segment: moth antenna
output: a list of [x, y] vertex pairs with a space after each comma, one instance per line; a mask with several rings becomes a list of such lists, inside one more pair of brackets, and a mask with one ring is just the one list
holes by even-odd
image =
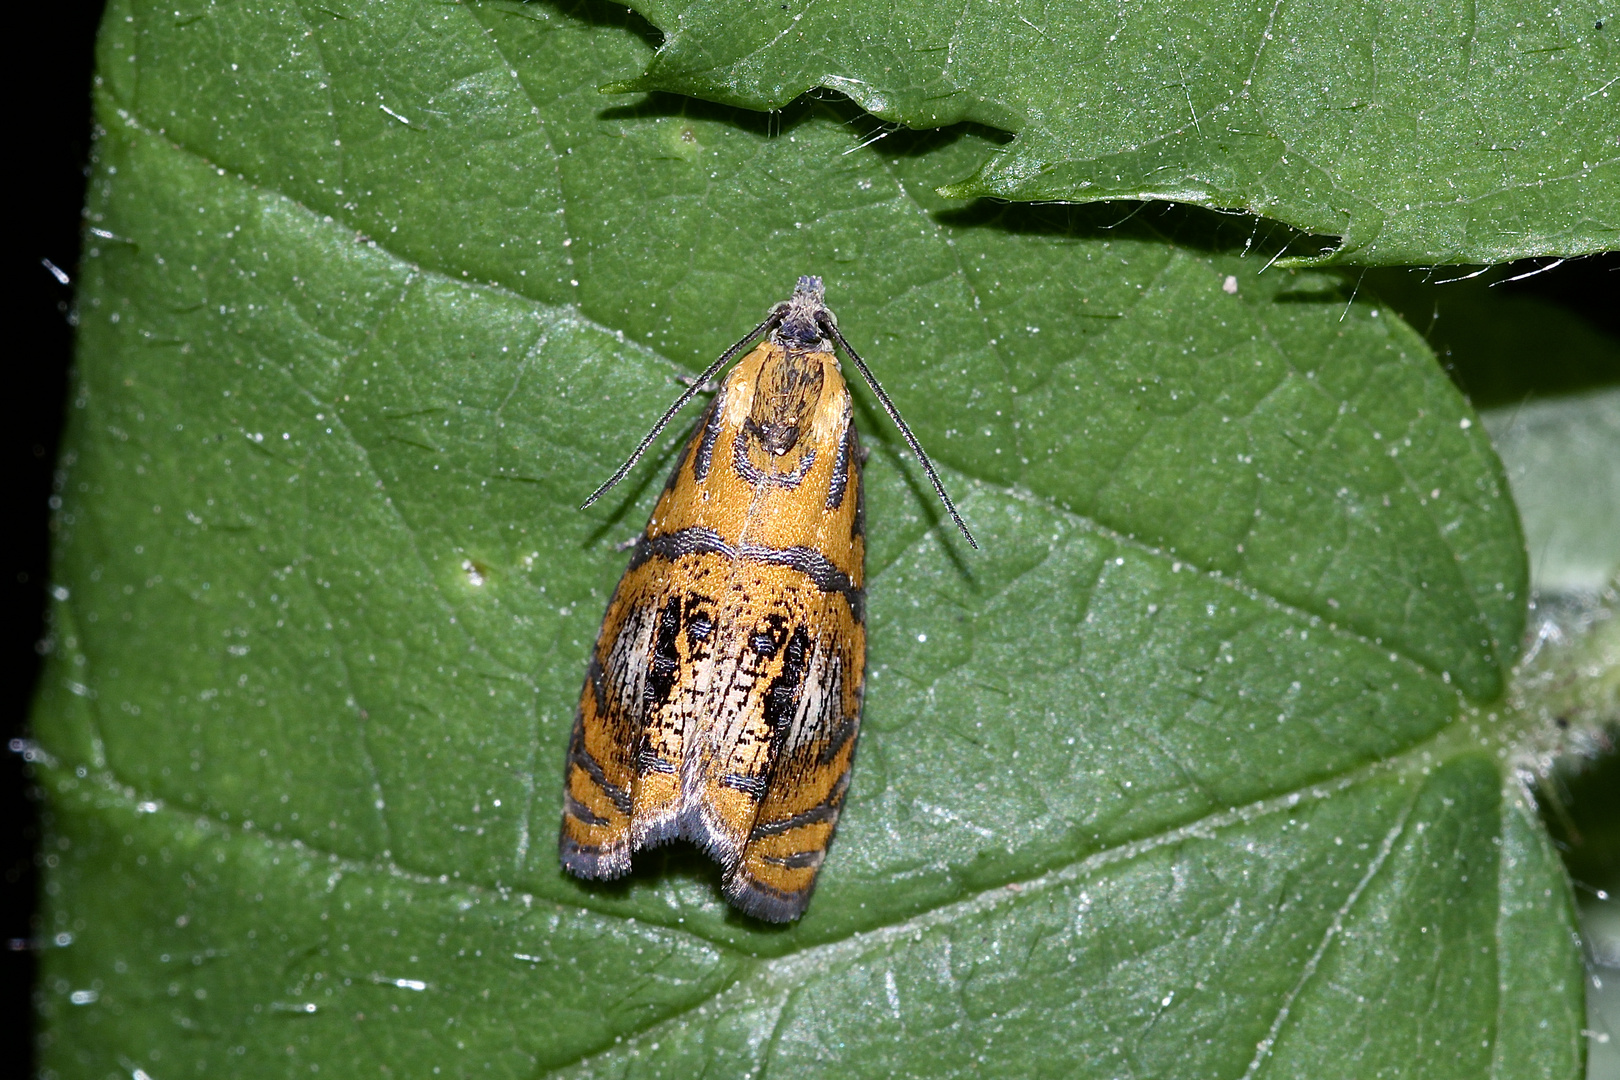
[[695, 396], [747, 345], [760, 335], [776, 328], [786, 313], [788, 306], [784, 303], [776, 306], [762, 322], [722, 354], [674, 401], [615, 473], [585, 500], [579, 509], [584, 510], [592, 505], [624, 478], [673, 417]]
[[936, 493], [956, 525], [971, 547], [977, 550], [978, 545], [947, 493], [929, 457], [869, 368], [844, 337], [828, 312], [824, 311], [817, 316], [817, 323], [848, 355], [891, 419], [924, 469]]

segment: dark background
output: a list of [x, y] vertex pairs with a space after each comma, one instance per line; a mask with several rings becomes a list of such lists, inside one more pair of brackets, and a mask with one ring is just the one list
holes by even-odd
[[0, 1057], [17, 1062], [15, 1076], [33, 1076], [32, 985], [36, 968], [33, 920], [40, 880], [35, 861], [40, 832], [40, 810], [26, 766], [13, 741], [27, 736], [27, 715], [41, 661], [34, 646], [41, 636], [45, 585], [48, 580], [48, 505], [74, 337], [69, 320], [74, 289], [60, 284], [40, 261], [46, 259], [76, 279], [90, 134], [90, 94], [94, 34], [105, 4], [99, 0], [71, 0], [43, 5], [21, 4], [7, 12], [18, 23], [10, 38], [12, 100], [23, 104], [11, 113], [21, 132], [11, 170], [19, 197], [6, 225], [13, 239], [6, 245], [5, 260], [13, 337], [8, 368], [13, 387], [3, 395], [0, 473], [7, 488], [0, 497], [16, 516], [5, 530], [0, 577], [4, 605], [0, 657], [0, 722], [7, 745], [0, 754], [0, 994]]
[[[22, 5], [14, 9], [13, 62], [23, 146], [12, 167], [22, 193], [5, 259], [14, 303], [13, 389], [4, 395], [3, 504], [20, 508], [3, 535], [4, 636], [0, 644], [7, 673], [0, 685], [0, 719], [9, 748], [0, 757], [0, 859], [5, 879], [0, 891], [0, 1052], [20, 1066], [14, 1075], [32, 1075], [31, 997], [36, 965], [34, 916], [40, 880], [36, 863], [42, 811], [20, 751], [41, 659], [37, 652], [48, 577], [48, 506], [73, 346], [71, 285], [61, 285], [42, 259], [76, 280], [91, 126], [90, 99], [94, 36], [104, 5], [96, 0], [72, 0], [48, 6]], [[1351, 271], [1359, 287], [1382, 297], [1428, 337], [1455, 380], [1482, 408], [1620, 382], [1620, 365], [1568, 358], [1547, 343], [1535, 324], [1523, 326], [1525, 348], [1515, 347], [1513, 328], [1491, 327], [1477, 316], [1507, 303], [1529, 312], [1523, 301], [1555, 305], [1575, 313], [1620, 345], [1620, 252], [1554, 265], [1546, 258], [1494, 269], [1468, 282], [1437, 284], [1471, 269]], [[1549, 822], [1576, 880], [1613, 891], [1620, 887], [1620, 756], [1611, 753], [1595, 762], [1579, 763], [1561, 770], [1569, 820]], [[1548, 268], [1518, 282], [1505, 279]]]

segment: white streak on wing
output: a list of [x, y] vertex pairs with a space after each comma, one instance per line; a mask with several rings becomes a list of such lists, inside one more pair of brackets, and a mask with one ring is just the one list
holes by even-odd
[[644, 710], [646, 680], [650, 670], [650, 661], [656, 629], [656, 611], [651, 608], [637, 607], [628, 614], [619, 634], [614, 641], [605, 672], [609, 691], [617, 696], [619, 705], [630, 716], [640, 716]]
[[799, 701], [784, 747], [784, 754], [790, 755], [827, 735], [831, 720], [839, 715], [842, 702], [842, 662], [837, 653], [826, 648], [823, 640], [818, 638], [808, 663]]

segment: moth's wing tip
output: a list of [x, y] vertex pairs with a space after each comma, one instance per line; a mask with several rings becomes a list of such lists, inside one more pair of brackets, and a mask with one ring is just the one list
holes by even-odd
[[631, 854], [628, 841], [608, 847], [593, 847], [582, 845], [564, 834], [559, 843], [559, 857], [562, 868], [575, 877], [587, 880], [605, 881], [619, 879], [631, 870]]
[[808, 906], [812, 889], [784, 894], [738, 872], [724, 882], [724, 891], [731, 904], [742, 913], [765, 922], [780, 924], [793, 922], [803, 915]]

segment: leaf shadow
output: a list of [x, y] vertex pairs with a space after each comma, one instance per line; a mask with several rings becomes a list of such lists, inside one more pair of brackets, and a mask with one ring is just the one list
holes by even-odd
[[850, 126], [860, 137], [863, 149], [883, 139], [882, 153], [891, 157], [918, 157], [938, 151], [974, 135], [997, 147], [1013, 141], [1014, 134], [978, 123], [966, 122], [941, 128], [916, 130], [871, 115], [841, 92], [821, 87], [803, 94], [777, 111], [758, 111], [664, 91], [642, 92], [639, 101], [606, 107], [596, 115], [599, 120], [619, 120], [687, 118], [725, 124], [739, 131], [776, 141], [819, 116]]
[[[1285, 223], [1239, 210], [1223, 210], [1163, 200], [1115, 200], [1089, 203], [1019, 202], [979, 198], [926, 211], [940, 224], [960, 229], [994, 229], [1013, 234], [1073, 240], [1130, 240], [1171, 243], [1206, 254], [1238, 255], [1256, 259], [1266, 266], [1285, 258], [1311, 259], [1331, 254], [1341, 245], [1341, 237], [1305, 232]], [[646, 93], [637, 102], [606, 107], [597, 116], [603, 120], [686, 118], [721, 124], [775, 142], [816, 118], [829, 118], [852, 129], [860, 141], [851, 151], [877, 152], [888, 158], [920, 159], [948, 149], [968, 138], [978, 139], [992, 155], [1017, 137], [1013, 133], [970, 121], [934, 129], [911, 129], [870, 114], [841, 92], [821, 87], [802, 95], [777, 112], [761, 112], [660, 91]]]
[[525, 9], [533, 7], [549, 8], [565, 18], [592, 28], [622, 29], [640, 37], [648, 46], [656, 50], [664, 43], [664, 33], [639, 13], [621, 4], [610, 3], [605, 0], [495, 0], [489, 6], [498, 8], [515, 17], [526, 18]]
[[1235, 255], [1260, 261], [1263, 268], [1283, 258], [1312, 258], [1330, 253], [1339, 246], [1339, 237], [1305, 233], [1288, 224], [1238, 211], [1223, 211], [1175, 202], [1127, 200], [1077, 204], [1063, 203], [1013, 203], [981, 197], [962, 207], [935, 211], [934, 219], [957, 228], [995, 229], [1010, 234], [1070, 240], [1130, 240], [1171, 244], [1208, 255]]
[[742, 132], [766, 139], [774, 139], [792, 130], [810, 117], [813, 103], [803, 97], [777, 112], [761, 112], [720, 104], [665, 91], [640, 92], [640, 100], [623, 104], [607, 105], [595, 117], [603, 121], [618, 121], [656, 119], [691, 119], [724, 124]]

